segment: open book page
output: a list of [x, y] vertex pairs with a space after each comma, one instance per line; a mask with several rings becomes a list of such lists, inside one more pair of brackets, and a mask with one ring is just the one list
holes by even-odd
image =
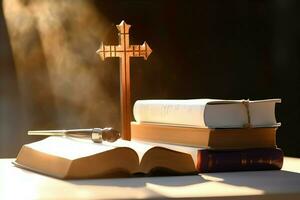
[[90, 140], [86, 139], [82, 139], [69, 137], [56, 136], [52, 136], [43, 140], [29, 144], [28, 145], [29, 147], [41, 152], [73, 160], [79, 158], [88, 156], [107, 151], [120, 147], [127, 147], [135, 150], [138, 155], [140, 160], [147, 151], [153, 147], [153, 145], [149, 144], [131, 141], [123, 140], [120, 139], [115, 142], [111, 143], [110, 142], [96, 143]]
[[149, 143], [148, 144], [146, 143], [135, 141], [129, 141], [120, 139], [115, 142], [112, 143], [104, 142], [104, 144], [109, 145], [115, 147], [127, 147], [132, 149], [137, 153], [139, 157], [139, 160], [140, 162], [143, 156], [147, 151], [155, 146]]
[[29, 144], [27, 146], [38, 151], [56, 156], [61, 157], [72, 160], [79, 158], [88, 156], [107, 151], [116, 148], [113, 146], [105, 144], [101, 144], [95, 143], [90, 140], [84, 139], [80, 139], [68, 137], [55, 136], [51, 136], [43, 140]]
[[195, 163], [196, 163], [197, 157], [197, 153], [199, 149], [200, 148], [186, 147], [188, 146], [175, 145], [159, 143], [148, 142], [137, 140], [133, 140], [129, 141], [125, 140], [120, 140], [120, 139], [113, 143], [110, 143], [109, 145], [117, 147], [127, 147], [133, 149], [137, 153], [139, 157], [139, 162], [143, 158], [144, 154], [152, 148], [157, 147], [161, 147], [175, 151], [182, 152], [191, 155]]
[[85, 157], [99, 153], [107, 151], [120, 147], [127, 147], [133, 149], [138, 154], [140, 162], [145, 153], [150, 149], [156, 146], [164, 147], [169, 148], [173, 150], [178, 150], [183, 152], [188, 151], [184, 148], [178, 148], [166, 145], [154, 143], [147, 143], [135, 141], [129, 141], [120, 139], [113, 143], [107, 142], [99, 143], [95, 143], [90, 140], [86, 139], [82, 139], [67, 137], [56, 136], [52, 136], [43, 140], [29, 144], [27, 146], [38, 151], [56, 156], [65, 158], [73, 160], [79, 158]]

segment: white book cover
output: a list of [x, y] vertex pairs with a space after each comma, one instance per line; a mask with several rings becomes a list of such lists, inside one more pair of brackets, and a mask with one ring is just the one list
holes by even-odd
[[280, 126], [280, 123], [276, 123], [275, 110], [275, 104], [281, 102], [281, 99], [270, 99], [250, 101], [251, 100], [234, 100], [212, 99], [189, 99], [187, 100], [139, 100], [135, 102], [133, 111], [135, 120], [140, 123], [146, 122], [147, 123], [155, 123], [185, 126], [208, 128], [239, 128], [247, 126], [254, 127], [269, 127]]

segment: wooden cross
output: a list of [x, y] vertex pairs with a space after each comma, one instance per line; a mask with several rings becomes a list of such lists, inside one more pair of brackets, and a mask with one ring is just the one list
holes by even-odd
[[108, 57], [119, 57], [121, 61], [120, 64], [120, 80], [121, 102], [121, 133], [123, 139], [130, 140], [130, 133], [131, 111], [131, 104], [130, 81], [130, 57], [142, 57], [146, 60], [152, 51], [146, 42], [141, 45], [129, 45], [129, 30], [131, 25], [125, 23], [123, 20], [119, 25], [116, 26], [119, 32], [119, 45], [116, 46], [112, 45], [104, 45], [102, 44], [97, 52], [100, 56], [103, 61]]

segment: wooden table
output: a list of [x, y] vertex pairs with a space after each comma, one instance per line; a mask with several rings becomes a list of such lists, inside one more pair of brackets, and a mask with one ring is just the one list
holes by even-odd
[[300, 199], [300, 159], [286, 157], [284, 161], [284, 166], [282, 170], [278, 171], [259, 171], [247, 172], [213, 173], [201, 174], [194, 176], [160, 177], [130, 178], [114, 179], [101, 179], [75, 180], [65, 181], [38, 174], [14, 167], [11, 163], [12, 159], [0, 159], [0, 199], [77, 199], [126, 199], [149, 198], [174, 198], [217, 199], [255, 199], [286, 199]]

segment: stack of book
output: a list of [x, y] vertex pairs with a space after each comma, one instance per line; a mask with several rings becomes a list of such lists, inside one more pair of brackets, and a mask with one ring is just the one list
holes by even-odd
[[233, 101], [201, 99], [199, 100], [145, 100], [136, 102], [134, 108], [134, 114], [136, 121], [131, 124], [132, 141], [118, 140], [112, 143], [104, 141], [100, 143], [95, 143], [91, 140], [66, 136], [52, 136], [37, 142], [23, 145], [14, 163], [18, 167], [55, 177], [63, 179], [101, 178], [117, 177], [196, 174], [200, 172], [234, 171], [241, 170], [262, 170], [281, 169], [283, 162], [283, 152], [276, 147], [276, 129], [280, 124], [275, 121], [275, 103], [281, 101], [277, 99], [258, 101]]
[[255, 101], [243, 100], [194, 99], [192, 100], [140, 100], [135, 103], [134, 108], [134, 116], [136, 121], [131, 123], [131, 138], [134, 140], [166, 144], [188, 146], [197, 149], [197, 154], [195, 160], [197, 171], [202, 172], [236, 171], [247, 170], [266, 170], [281, 169], [283, 162], [283, 151], [276, 146], [276, 131], [280, 124], [276, 122], [275, 113], [275, 104], [282, 101], [279, 99], [272, 99]]

